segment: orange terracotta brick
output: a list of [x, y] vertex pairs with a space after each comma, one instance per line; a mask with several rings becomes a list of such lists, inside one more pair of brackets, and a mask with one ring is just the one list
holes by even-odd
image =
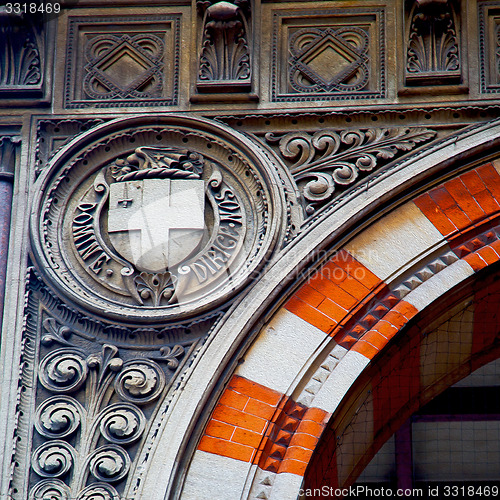
[[424, 194], [413, 201], [421, 211], [440, 232], [444, 236], [448, 236], [457, 230], [457, 228], [441, 210], [434, 201], [430, 198], [429, 194]]
[[381, 334], [388, 339], [390, 339], [400, 330], [393, 325], [387, 321], [383, 319], [377, 323], [373, 329], [377, 331]]
[[379, 350], [370, 344], [361, 340], [360, 340], [353, 346], [351, 350], [357, 352], [358, 352], [366, 357], [371, 360], [372, 359], [378, 354]]
[[322, 303], [325, 298], [325, 296], [310, 286], [306, 282], [295, 294], [298, 298], [316, 308]]
[[289, 459], [285, 459], [281, 464], [279, 469], [279, 473], [283, 473], [285, 472], [295, 474], [301, 476], [303, 476], [307, 467], [307, 463], [295, 460]]
[[326, 272], [325, 275], [321, 274], [324, 270], [322, 269], [317, 272], [309, 279], [308, 284], [313, 288], [326, 297], [330, 297], [335, 296], [340, 289], [338, 285], [329, 280]]
[[269, 420], [271, 419], [276, 410], [276, 406], [267, 404], [262, 402], [255, 399], [249, 399], [249, 400], [244, 410], [247, 413]]
[[442, 211], [459, 230], [462, 230], [470, 226], [472, 223], [468, 216], [464, 212], [460, 207], [455, 206]]
[[353, 258], [352, 257], [352, 261], [347, 265], [346, 270], [348, 271], [349, 275], [359, 281], [370, 290], [376, 287], [382, 281], [377, 276], [366, 267], [362, 264]]
[[441, 209], [445, 212], [449, 209], [456, 206], [457, 204], [455, 200], [443, 185], [439, 187], [434, 189], [428, 192], [431, 198], [438, 206]]
[[333, 283], [339, 285], [348, 277], [348, 273], [340, 266], [335, 262], [329, 261], [322, 267], [321, 271], [321, 275]]
[[385, 320], [391, 324], [399, 330], [408, 322], [407, 318], [398, 312], [399, 311], [392, 310], [384, 316], [384, 320]]
[[361, 283], [355, 279], [349, 276], [340, 284], [341, 288], [359, 300], [360, 300], [366, 297], [370, 291], [370, 290]]
[[247, 430], [237, 428], [234, 433], [232, 437], [231, 441], [241, 444], [253, 447], [253, 448], [257, 448], [261, 442], [263, 438], [262, 434]]
[[304, 415], [303, 420], [310, 420], [318, 423], [324, 425], [326, 424], [330, 416], [329, 413], [319, 408], [313, 407], [308, 408]]
[[296, 446], [289, 446], [286, 455], [285, 460], [290, 459], [296, 460], [308, 463], [314, 450], [312, 450]]
[[485, 217], [485, 213], [480, 207], [459, 178], [455, 178], [445, 183], [446, 189], [455, 200], [457, 204], [467, 215], [472, 222], [481, 220]]
[[471, 195], [475, 196], [474, 195], [484, 190], [485, 186], [478, 174], [474, 169], [470, 171], [465, 173], [460, 176], [460, 178], [464, 185], [467, 189]]
[[479, 256], [484, 260], [486, 261], [488, 265], [490, 265], [498, 261], [500, 259], [499, 258], [496, 252], [489, 246], [485, 246], [478, 251]]
[[219, 401], [219, 403], [229, 407], [241, 410], [245, 407], [249, 399], [249, 397], [245, 395], [235, 392], [227, 388], [222, 395]]
[[492, 215], [500, 212], [500, 206], [488, 190], [484, 188], [484, 190], [480, 192], [475, 194], [474, 197], [477, 202], [483, 210], [487, 215]]
[[464, 257], [464, 259], [473, 269], [476, 272], [486, 267], [487, 263], [476, 253], [471, 253]]
[[236, 375], [232, 377], [232, 379], [227, 387], [235, 391], [249, 396], [254, 399], [256, 399], [270, 405], [275, 406], [281, 401], [283, 395], [279, 392], [247, 379]]
[[314, 450], [320, 438], [308, 434], [296, 432], [292, 437], [290, 442], [290, 446], [300, 446], [307, 449]]
[[408, 302], [401, 300], [399, 303], [394, 306], [393, 311], [399, 312], [401, 314], [408, 319], [408, 320], [412, 318], [419, 312], [417, 308]]
[[346, 250], [344, 249], [340, 249], [334, 254], [330, 260], [330, 262], [334, 263], [345, 269], [346, 265], [352, 262], [353, 258], [351, 254]]
[[208, 436], [203, 436], [198, 447], [199, 450], [226, 457], [235, 459], [246, 462], [250, 462], [255, 452], [255, 449], [251, 447], [228, 441], [222, 440]]
[[293, 297], [286, 303], [285, 308], [305, 321], [315, 326], [323, 332], [328, 333], [336, 326], [337, 322], [327, 316], [308, 304], [295, 297]]
[[309, 434], [315, 437], [320, 436], [323, 431], [324, 426], [315, 421], [309, 420], [302, 420], [299, 424], [297, 428], [296, 432], [302, 433]]
[[500, 240], [496, 240], [492, 242], [491, 241], [490, 245], [493, 250], [500, 256]]
[[213, 419], [239, 427], [261, 433], [264, 429], [267, 423], [267, 420], [227, 407], [218, 404], [213, 413]]
[[372, 330], [365, 334], [362, 338], [363, 341], [367, 342], [378, 350], [380, 351], [381, 350], [386, 346], [388, 341], [386, 337], [377, 332]]
[[500, 177], [498, 173], [492, 164], [489, 163], [476, 169], [476, 171], [488, 189], [496, 200], [500, 200]]
[[229, 440], [233, 434], [236, 427], [222, 422], [217, 421], [212, 419], [208, 424], [204, 433], [210, 436], [224, 439]]
[[345, 309], [341, 307], [331, 300], [329, 299], [325, 299], [318, 308], [322, 312], [334, 320], [337, 324], [344, 318], [347, 313]]

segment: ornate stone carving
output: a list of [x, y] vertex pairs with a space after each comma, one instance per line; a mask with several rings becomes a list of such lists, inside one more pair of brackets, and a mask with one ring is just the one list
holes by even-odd
[[457, 26], [457, 19], [453, 0], [442, 1], [434, 0], [427, 2], [406, 2], [409, 10], [407, 20], [409, 29], [406, 53], [406, 82], [413, 85], [424, 84], [436, 84], [459, 83], [461, 78], [460, 49]]
[[29, 500], [56, 499], [97, 499], [108, 498], [117, 500], [121, 497], [150, 431], [151, 421], [177, 374], [192, 353], [196, 345], [216, 319], [159, 329], [149, 328], [132, 329], [100, 323], [72, 310], [58, 300], [40, 279], [29, 279], [26, 312], [26, 329], [23, 340], [23, 370], [19, 396], [19, 423], [16, 433], [23, 438], [17, 444], [14, 461], [25, 464], [15, 469], [14, 485], [26, 484], [31, 488]]
[[40, 90], [43, 79], [44, 36], [41, 24], [35, 17], [11, 14], [0, 11], [0, 93], [13, 92], [23, 98], [23, 92], [35, 90]]
[[380, 9], [330, 9], [326, 11], [286, 11], [278, 10], [274, 11], [273, 34], [272, 79], [272, 98], [276, 101], [293, 101], [368, 98], [383, 97], [385, 93], [385, 70], [384, 11]]
[[[54, 156], [51, 167], [41, 176], [39, 186], [42, 194], [35, 203], [32, 221], [32, 239], [35, 259], [48, 275], [56, 289], [75, 304], [120, 321], [148, 322], [189, 316], [220, 304], [243, 286], [264, 263], [266, 256], [281, 236], [280, 215], [283, 193], [278, 189], [277, 172], [268, 167], [270, 159], [253, 142], [226, 131], [223, 126], [190, 118], [170, 116], [127, 120], [125, 125], [100, 126], [82, 140], [82, 145], [92, 141], [92, 147], [82, 146], [76, 141]], [[64, 333], [52, 331], [46, 339], [64, 343]]]
[[369, 80], [368, 56], [369, 40], [368, 32], [360, 28], [354, 28], [322, 29], [311, 28], [299, 30], [290, 38], [290, 85], [296, 92], [353, 92], [363, 90], [368, 86]]
[[479, 7], [479, 31], [480, 53], [480, 72], [481, 92], [486, 93], [496, 93], [500, 92], [500, 11], [496, 2], [482, 2]]
[[203, 15], [203, 28], [197, 87], [199, 91], [222, 92], [249, 91], [251, 87], [251, 79], [250, 4], [248, 0], [236, 0], [232, 3], [225, 1], [216, 1], [202, 0], [197, 2], [198, 9]]
[[140, 21], [131, 17], [115, 17], [69, 18], [68, 55], [66, 72], [65, 107], [72, 108], [95, 106], [124, 106], [172, 105], [177, 103], [178, 88], [180, 19], [178, 15], [142, 16]]
[[305, 207], [306, 214], [310, 215], [330, 201], [342, 190], [355, 183], [362, 174], [369, 172], [393, 159], [398, 155], [412, 150], [419, 144], [429, 141], [437, 135], [430, 129], [406, 128], [347, 130], [340, 132], [333, 130], [321, 130], [315, 133], [293, 132], [278, 136], [268, 132], [265, 137], [268, 143], [277, 145], [280, 153], [285, 160], [289, 162], [290, 169], [300, 189]]

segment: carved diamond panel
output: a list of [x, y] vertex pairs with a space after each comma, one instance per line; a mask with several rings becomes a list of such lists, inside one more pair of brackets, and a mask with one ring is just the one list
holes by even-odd
[[497, 2], [485, 2], [480, 7], [479, 17], [480, 39], [480, 64], [481, 92], [486, 93], [496, 93], [500, 92], [500, 8]]
[[331, 100], [385, 97], [385, 67], [384, 12], [380, 9], [366, 9], [362, 11], [354, 10], [304, 11], [274, 11], [273, 47], [272, 100], [277, 101]]
[[65, 96], [65, 108], [125, 106], [173, 105], [177, 104], [178, 84], [179, 32], [180, 16], [170, 16], [143, 16], [139, 22], [136, 18], [103, 18], [70, 18], [68, 42], [68, 61], [66, 69]]

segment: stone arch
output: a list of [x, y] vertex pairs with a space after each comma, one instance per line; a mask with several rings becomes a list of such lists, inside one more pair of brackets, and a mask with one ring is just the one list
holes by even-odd
[[[307, 466], [328, 422], [351, 387], [378, 353], [424, 311], [450, 291], [473, 280], [477, 273], [496, 262], [500, 254], [500, 242], [494, 221], [500, 211], [500, 178], [495, 163], [475, 163], [442, 180], [446, 169], [478, 151], [493, 137], [491, 125], [488, 134], [483, 130], [469, 132], [405, 164], [403, 168], [379, 180], [387, 183], [387, 191], [356, 193], [358, 211], [380, 208], [391, 192], [399, 200], [399, 205], [374, 222], [368, 224], [353, 238], [340, 240], [339, 234], [348, 234], [348, 211], [337, 210], [337, 223], [329, 237], [341, 241], [335, 252], [285, 300], [279, 298], [280, 286], [270, 286], [278, 280], [298, 280], [293, 270], [300, 262], [306, 268], [308, 255], [318, 248], [318, 239], [328, 220], [312, 228], [295, 258], [282, 261], [270, 270], [243, 301], [249, 307], [238, 309], [212, 337], [205, 351], [183, 383], [188, 390], [163, 412], [169, 416], [167, 427], [180, 424], [179, 438], [168, 447], [161, 435], [151, 448], [152, 453], [164, 453], [160, 474], [143, 485], [142, 493], [150, 498], [296, 498]], [[440, 172], [442, 181], [410, 198], [404, 193], [405, 186], [421, 174], [424, 163], [427, 176]], [[172, 477], [176, 463], [191, 464], [185, 476]], [[191, 442], [182, 441], [182, 427], [190, 428]], [[249, 343], [254, 336], [255, 340], [243, 357], [237, 348]], [[281, 307], [265, 311], [266, 300], [270, 303], [282, 303]], [[211, 383], [197, 384], [204, 375], [211, 377]], [[196, 406], [205, 412], [205, 418], [196, 417]], [[391, 260], [379, 260], [380, 255], [392, 255]], [[268, 289], [265, 297], [259, 287]]]

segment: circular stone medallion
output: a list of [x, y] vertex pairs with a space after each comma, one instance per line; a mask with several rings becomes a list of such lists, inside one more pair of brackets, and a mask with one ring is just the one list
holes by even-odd
[[38, 181], [31, 219], [31, 236], [33, 256], [39, 270], [64, 297], [84, 309], [125, 322], [163, 321], [193, 316], [220, 305], [244, 287], [259, 271], [282, 236], [285, 202], [277, 166], [257, 143], [225, 126], [201, 119], [178, 115], [148, 116], [111, 121], [79, 136], [55, 155]]

